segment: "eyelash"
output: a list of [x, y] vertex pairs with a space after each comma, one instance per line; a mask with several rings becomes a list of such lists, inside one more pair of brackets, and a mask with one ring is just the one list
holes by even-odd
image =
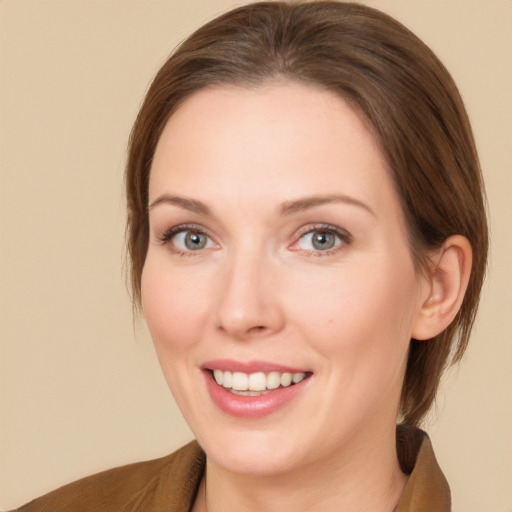
[[176, 254], [180, 256], [195, 256], [197, 252], [200, 252], [200, 250], [196, 251], [191, 250], [185, 251], [178, 249], [174, 244], [170, 243], [175, 236], [181, 233], [189, 231], [202, 235], [206, 235], [210, 240], [212, 238], [206, 233], [204, 229], [197, 225], [193, 224], [183, 224], [171, 228], [167, 230], [158, 238], [160, 243], [163, 245], [169, 245], [171, 251]]
[[[330, 249], [323, 250], [302, 250], [309, 257], [322, 257], [332, 255], [352, 243], [352, 236], [345, 230], [326, 224], [318, 224], [320, 225], [308, 226], [302, 229], [297, 235], [296, 240], [292, 245], [297, 245], [304, 236], [311, 233], [320, 232], [335, 235], [341, 243]], [[191, 250], [187, 251], [180, 250], [173, 244], [168, 243], [172, 241], [173, 237], [181, 233], [189, 231], [206, 236], [211, 239], [204, 229], [197, 225], [193, 224], [183, 224], [171, 228], [162, 233], [158, 238], [160, 243], [163, 245], [169, 244], [170, 248], [172, 252], [181, 256], [195, 256], [201, 250], [195, 251]], [[298, 251], [301, 249], [291, 249]]]
[[313, 258], [330, 256], [336, 253], [352, 243], [353, 240], [351, 235], [347, 231], [331, 225], [323, 224], [319, 224], [321, 225], [307, 226], [298, 234], [297, 241], [292, 245], [297, 245], [304, 236], [313, 233], [318, 232], [335, 235], [341, 242], [333, 248], [321, 251], [322, 250], [302, 250], [306, 255]]

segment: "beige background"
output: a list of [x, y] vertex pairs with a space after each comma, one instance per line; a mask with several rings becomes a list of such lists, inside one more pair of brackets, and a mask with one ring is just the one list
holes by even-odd
[[[189, 31], [225, 8], [237, 5], [233, 0], [105, 1], [56, 0], [50, 1], [0, 0], [0, 248], [0, 345], [0, 509], [13, 507], [70, 480], [113, 466], [166, 454], [191, 437], [169, 395], [144, 327], [133, 325], [123, 270], [123, 208], [122, 175], [127, 135], [148, 82], [168, 53]], [[512, 292], [511, 171], [512, 1], [377, 0], [370, 3], [394, 15], [419, 34], [439, 54], [458, 82], [473, 122], [488, 189], [493, 237], [493, 256], [477, 328], [462, 368], [447, 379], [429, 429], [439, 459], [452, 487], [455, 512], [512, 512]]]

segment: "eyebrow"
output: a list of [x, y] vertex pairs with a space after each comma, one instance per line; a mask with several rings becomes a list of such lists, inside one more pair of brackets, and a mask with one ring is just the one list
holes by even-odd
[[193, 212], [209, 216], [211, 215], [211, 211], [209, 207], [200, 201], [195, 200], [187, 198], [165, 194], [163, 194], [157, 198], [148, 205], [148, 211], [161, 204], [169, 204], [177, 206]]
[[280, 214], [284, 216], [301, 212], [314, 207], [326, 204], [335, 203], [342, 203], [359, 207], [365, 210], [373, 216], [376, 217], [375, 212], [365, 203], [353, 197], [342, 194], [330, 194], [332, 195], [313, 196], [291, 201], [287, 201], [282, 204], [280, 208]]
[[[314, 207], [326, 204], [335, 203], [343, 203], [359, 207], [365, 210], [373, 216], [376, 216], [375, 212], [367, 205], [363, 202], [353, 197], [342, 194], [330, 194], [332, 195], [312, 196], [290, 201], [283, 202], [279, 209], [280, 215], [285, 216], [299, 213]], [[207, 205], [200, 201], [173, 195], [163, 194], [157, 198], [148, 205], [148, 211], [161, 204], [169, 204], [177, 206], [193, 212], [209, 216], [213, 215], [210, 209]]]

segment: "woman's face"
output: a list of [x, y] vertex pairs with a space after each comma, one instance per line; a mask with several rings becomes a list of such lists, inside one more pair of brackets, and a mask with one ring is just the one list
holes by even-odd
[[202, 90], [184, 102], [165, 127], [154, 156], [149, 187], [150, 241], [142, 277], [143, 309], [165, 377], [191, 429], [213, 463], [228, 470], [252, 475], [275, 474], [311, 464], [339, 460], [360, 446], [372, 446], [393, 435], [409, 342], [427, 287], [414, 270], [400, 205], [379, 147], [359, 115], [338, 96], [320, 89], [292, 83], [275, 83], [254, 89], [219, 87]]

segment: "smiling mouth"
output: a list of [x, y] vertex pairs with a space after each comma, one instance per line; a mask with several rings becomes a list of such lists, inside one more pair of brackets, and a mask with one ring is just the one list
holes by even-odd
[[294, 373], [273, 371], [268, 373], [260, 372], [250, 373], [223, 371], [219, 369], [211, 370], [211, 372], [215, 381], [229, 392], [237, 395], [248, 396], [258, 396], [263, 395], [280, 388], [286, 388], [297, 384], [310, 376], [311, 372], [300, 372]]

